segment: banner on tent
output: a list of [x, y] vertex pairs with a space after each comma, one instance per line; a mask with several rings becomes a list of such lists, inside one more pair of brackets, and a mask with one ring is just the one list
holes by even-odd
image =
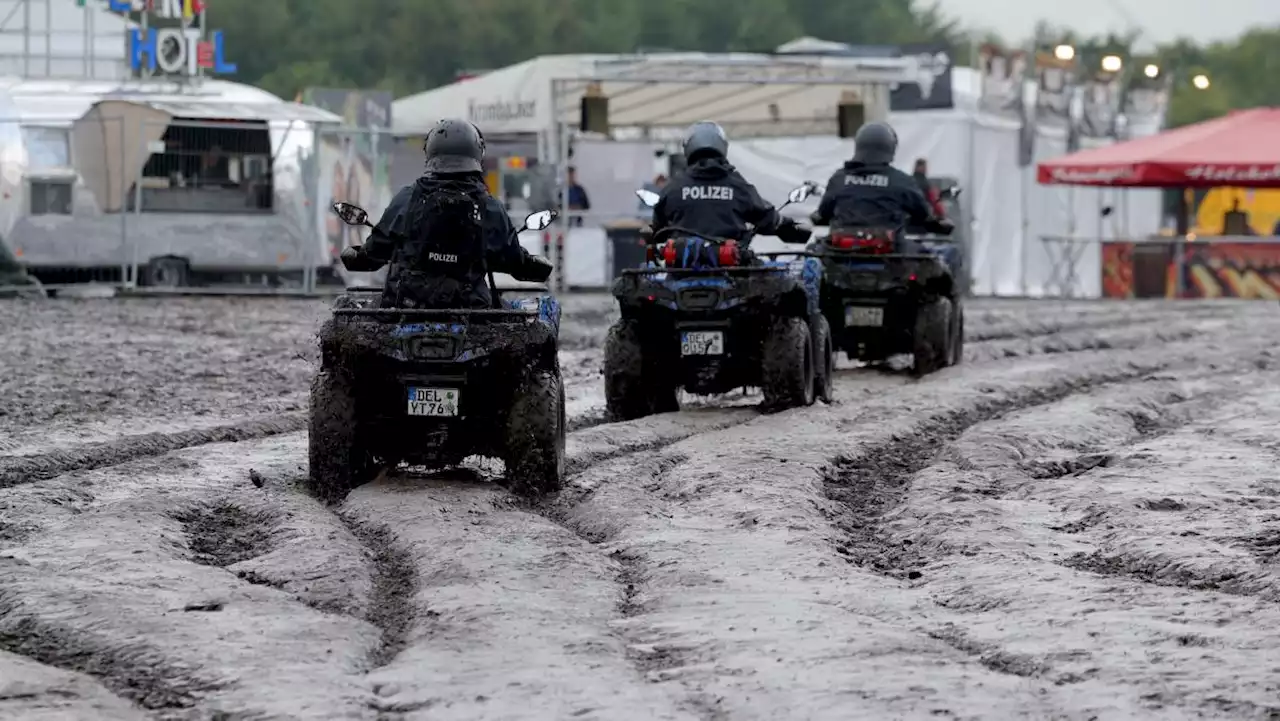
[[952, 76], [954, 61], [946, 44], [908, 44], [899, 47], [899, 57], [913, 59], [916, 69], [916, 78], [914, 82], [895, 84], [890, 88], [890, 109], [895, 112], [941, 109], [950, 109], [954, 107]]
[[1115, 126], [1121, 98], [1121, 85], [1119, 76], [1112, 74], [1106, 75], [1100, 74], [1086, 80], [1082, 89], [1082, 115], [1079, 125], [1079, 132], [1083, 137], [1097, 138], [1112, 137], [1115, 133]]
[[1153, 79], [1140, 76], [1131, 80], [1124, 102], [1124, 113], [1133, 123], [1142, 123], [1162, 119], [1165, 115], [1168, 105], [1171, 86], [1168, 75], [1163, 74]]
[[980, 89], [979, 105], [983, 111], [1010, 114], [1019, 114], [1023, 96], [1022, 84], [1027, 72], [1027, 52], [1019, 50], [1009, 50], [993, 45], [984, 45], [979, 49]]
[[1070, 122], [1071, 99], [1073, 91], [1074, 60], [1061, 60], [1051, 52], [1040, 51], [1035, 54], [1035, 75], [1037, 87], [1036, 100], [1036, 114], [1038, 119], [1050, 124], [1065, 126]]

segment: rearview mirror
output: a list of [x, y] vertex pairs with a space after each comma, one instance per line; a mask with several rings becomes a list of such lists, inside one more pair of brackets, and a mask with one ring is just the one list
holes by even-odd
[[355, 205], [344, 202], [335, 202], [332, 207], [334, 211], [346, 225], [353, 226], [361, 226], [368, 225], [368, 216], [365, 210]]
[[812, 195], [814, 189], [811, 184], [807, 183], [790, 191], [788, 198], [788, 203], [802, 203]]
[[538, 211], [527, 216], [524, 222], [524, 228], [527, 230], [532, 230], [536, 231], [543, 230], [550, 226], [557, 215], [556, 211], [550, 210]]
[[646, 206], [651, 208], [656, 206], [660, 199], [660, 195], [656, 192], [645, 189], [639, 189], [634, 192]]

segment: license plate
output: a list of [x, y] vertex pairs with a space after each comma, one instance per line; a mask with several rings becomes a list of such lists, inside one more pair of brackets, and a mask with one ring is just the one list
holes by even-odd
[[682, 356], [697, 355], [724, 355], [724, 334], [720, 331], [690, 331], [682, 333], [681, 340], [681, 350]]
[[437, 388], [414, 388], [410, 387], [408, 393], [407, 413], [411, 416], [440, 417], [454, 417], [458, 415], [460, 399], [460, 393], [457, 389]]
[[884, 309], [879, 307], [868, 307], [850, 306], [846, 308], [846, 326], [875, 327], [883, 326]]

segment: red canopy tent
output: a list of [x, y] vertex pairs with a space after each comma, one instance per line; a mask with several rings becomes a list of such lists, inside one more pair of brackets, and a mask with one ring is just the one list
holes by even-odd
[[1226, 116], [1131, 141], [1078, 152], [1038, 164], [1038, 179], [1041, 184], [1053, 184], [1122, 187], [1280, 187], [1280, 108], [1258, 108], [1232, 112]]

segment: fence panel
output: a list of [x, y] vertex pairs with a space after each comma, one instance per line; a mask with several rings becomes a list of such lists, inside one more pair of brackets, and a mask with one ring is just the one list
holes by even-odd
[[150, 110], [127, 129], [127, 193], [121, 205], [129, 217], [127, 247], [130, 276], [126, 287], [171, 290], [242, 290], [250, 286], [266, 291], [308, 291], [320, 252], [307, 210], [308, 201], [300, 164], [313, 140], [313, 132], [303, 123], [252, 121], [247, 122], [173, 119], [167, 114]]
[[126, 144], [125, 126], [120, 118], [104, 118], [92, 112], [77, 120], [32, 117], [0, 119], [0, 285], [28, 285], [35, 279], [48, 289], [94, 282], [118, 287], [127, 284], [128, 267], [126, 249], [128, 220], [118, 206], [125, 193], [126, 178], [118, 158]]
[[384, 273], [349, 273], [340, 267], [336, 259], [343, 248], [364, 242], [369, 232], [368, 228], [345, 226], [330, 209], [335, 202], [347, 202], [364, 208], [374, 223], [379, 219], [398, 189], [392, 182], [393, 137], [388, 129], [341, 127], [323, 129], [317, 133], [314, 153], [307, 165], [316, 226], [320, 235], [324, 253], [334, 264], [335, 272], [344, 283], [356, 285], [381, 285]]

